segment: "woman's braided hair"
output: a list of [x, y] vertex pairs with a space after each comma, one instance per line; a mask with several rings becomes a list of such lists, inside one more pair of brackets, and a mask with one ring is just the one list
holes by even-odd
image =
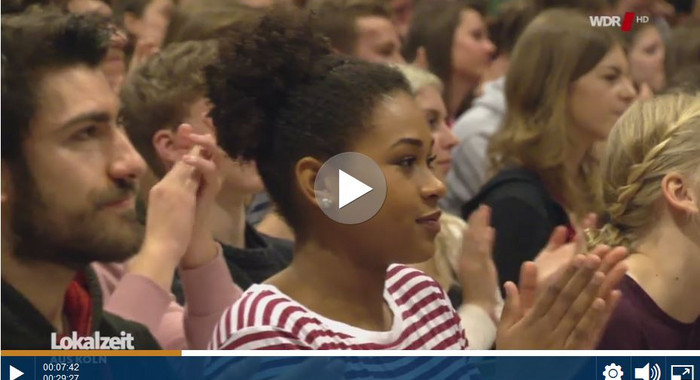
[[647, 101], [635, 103], [622, 117], [615, 126], [609, 137], [606, 154], [602, 164], [603, 195], [608, 221], [597, 233], [589, 234], [589, 245], [604, 244], [615, 246], [625, 246], [633, 250], [639, 240], [653, 226], [654, 204], [662, 195], [660, 183], [664, 176], [675, 171], [687, 176], [691, 179], [700, 180], [700, 97], [696, 95], [678, 93], [665, 95]]

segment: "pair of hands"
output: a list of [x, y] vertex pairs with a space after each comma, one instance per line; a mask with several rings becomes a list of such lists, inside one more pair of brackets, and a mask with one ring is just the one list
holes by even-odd
[[217, 145], [213, 136], [209, 134], [203, 135], [193, 133], [190, 125], [181, 125], [179, 131], [188, 145], [188, 153], [184, 155], [158, 183], [151, 188], [149, 195], [144, 242], [141, 250], [130, 263], [131, 271], [145, 275], [169, 291], [174, 271], [178, 265], [183, 269], [190, 269], [198, 267], [210, 261], [218, 254], [219, 246], [214, 240], [211, 232], [210, 217], [211, 210], [222, 184], [221, 165], [226, 156]]
[[[526, 262], [522, 265], [519, 286], [511, 282], [505, 283], [506, 301], [498, 327], [496, 347], [500, 349], [595, 349], [609, 318], [622, 295], [615, 288], [628, 269], [622, 261], [627, 255], [627, 249], [599, 246], [586, 253], [585, 242], [581, 232], [573, 243], [566, 243], [566, 228], [558, 227], [553, 232], [547, 245], [533, 262]], [[498, 279], [492, 257], [493, 244], [496, 233], [490, 225], [490, 208], [483, 206], [470, 217], [463, 241], [463, 252], [459, 264], [460, 279], [465, 289], [464, 298], [491, 311], [495, 308]], [[595, 215], [589, 215], [583, 223], [583, 227], [594, 227]]]

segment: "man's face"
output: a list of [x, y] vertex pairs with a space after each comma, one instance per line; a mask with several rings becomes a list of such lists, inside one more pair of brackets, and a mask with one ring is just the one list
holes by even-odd
[[392, 23], [389, 19], [377, 16], [366, 16], [357, 18], [356, 22], [357, 38], [355, 47], [354, 56], [360, 59], [371, 62], [389, 64], [401, 64], [406, 62], [400, 54], [401, 43], [397, 31]]
[[17, 239], [13, 252], [20, 258], [54, 262], [73, 267], [79, 268], [93, 261], [123, 261], [137, 251], [142, 241], [143, 229], [137, 221], [134, 204], [137, 180], [145, 172], [145, 163], [130, 143], [124, 131], [116, 125], [118, 102], [102, 71], [84, 66], [73, 66], [47, 73], [37, 85], [37, 111], [29, 126], [29, 133], [22, 143], [24, 162], [11, 169], [12, 192], [9, 201], [12, 229]]

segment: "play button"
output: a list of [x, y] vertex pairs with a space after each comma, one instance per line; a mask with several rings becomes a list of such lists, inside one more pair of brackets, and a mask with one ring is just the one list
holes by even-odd
[[338, 181], [339, 199], [339, 208], [341, 209], [348, 204], [359, 198], [372, 190], [373, 189], [340, 169], [339, 168], [338, 173], [339, 177]]
[[17, 379], [23, 375], [25, 373], [20, 370], [11, 365], [10, 364], [9, 369], [10, 380], [13, 380]]
[[370, 219], [378, 212], [382, 205], [386, 196], [386, 183], [383, 173], [377, 164], [370, 158], [360, 153], [346, 152], [334, 156], [325, 162], [319, 171], [315, 180], [315, 192], [316, 198], [323, 212], [334, 221], [345, 224], [358, 224]]

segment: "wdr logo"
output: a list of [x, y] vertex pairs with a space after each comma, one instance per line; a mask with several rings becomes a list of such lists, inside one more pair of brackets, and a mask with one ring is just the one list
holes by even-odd
[[639, 23], [648, 23], [651, 19], [647, 16], [635, 16], [635, 12], [626, 12], [623, 18], [619, 16], [589, 16], [591, 26], [596, 27], [611, 27], [613, 26], [618, 27], [625, 32], [630, 31], [634, 22]]

